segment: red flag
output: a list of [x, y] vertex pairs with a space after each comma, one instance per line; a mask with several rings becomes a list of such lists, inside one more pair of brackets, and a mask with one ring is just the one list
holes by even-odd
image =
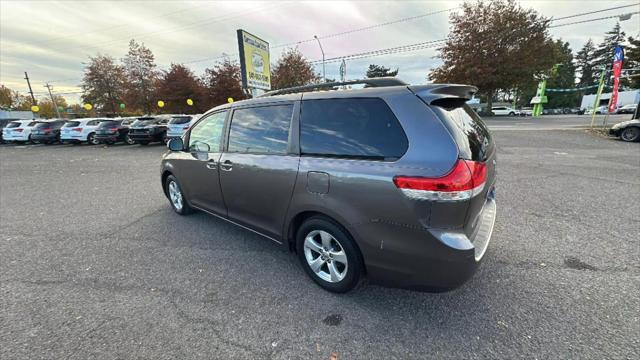
[[614, 53], [614, 60], [613, 67], [614, 81], [611, 98], [609, 104], [608, 113], [615, 113], [616, 111], [618, 98], [619, 80], [624, 58], [624, 52], [622, 46], [616, 46]]

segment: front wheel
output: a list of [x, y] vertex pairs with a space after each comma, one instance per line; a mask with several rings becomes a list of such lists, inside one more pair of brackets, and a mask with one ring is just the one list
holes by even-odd
[[513, 112], [509, 112], [509, 116], [515, 116], [515, 113]]
[[633, 126], [624, 129], [621, 133], [620, 137], [623, 141], [630, 142], [634, 142], [640, 140], [640, 128]]
[[364, 272], [362, 259], [359, 249], [348, 233], [339, 225], [323, 217], [312, 217], [304, 222], [297, 231], [296, 246], [298, 257], [305, 271], [318, 285], [331, 292], [342, 293], [350, 291], [358, 284]]
[[184, 195], [180, 186], [177, 180], [173, 175], [169, 175], [166, 180], [165, 184], [166, 184], [167, 193], [170, 203], [172, 207], [175, 212], [181, 215], [186, 215], [192, 213], [193, 211], [186, 201]]
[[137, 143], [133, 140], [133, 139], [128, 136], [130, 135], [126, 135], [125, 138], [125, 142], [129, 145], [133, 145]]

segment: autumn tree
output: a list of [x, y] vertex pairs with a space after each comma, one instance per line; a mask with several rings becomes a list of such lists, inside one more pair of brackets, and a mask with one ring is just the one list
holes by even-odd
[[132, 39], [129, 44], [129, 49], [127, 54], [122, 60], [126, 77], [126, 104], [133, 109], [140, 109], [147, 113], [150, 113], [154, 99], [154, 93], [158, 72], [153, 53], [150, 49]]
[[[595, 47], [593, 41], [589, 39], [578, 52], [575, 57], [576, 63], [576, 70], [579, 72], [580, 76], [577, 86], [580, 87], [585, 87], [597, 84], [598, 80], [598, 71], [594, 68], [595, 62], [595, 55], [594, 57]], [[581, 94], [592, 94], [596, 92], [596, 87], [578, 92]]]
[[391, 77], [397, 76], [399, 70], [397, 67], [395, 71], [393, 71], [389, 68], [379, 65], [374, 64], [370, 64], [366, 72], [366, 77], [368, 78]]
[[463, 4], [461, 12], [455, 12], [450, 15], [452, 28], [443, 47], [439, 49], [439, 57], [444, 61], [441, 66], [433, 70], [427, 78], [439, 83], [447, 82], [471, 84], [479, 87], [479, 92], [487, 98], [487, 107], [491, 109], [493, 96], [500, 89], [511, 89], [531, 82], [531, 79], [549, 70], [553, 64], [553, 43], [548, 33], [549, 19], [543, 17], [533, 10], [523, 8], [513, 0], [498, 0], [489, 2], [481, 1]]
[[67, 103], [65, 98], [60, 95], [55, 95], [53, 96], [55, 103], [55, 105], [49, 98], [38, 101], [39, 110], [38, 115], [42, 118], [48, 119], [57, 117], [56, 107], [63, 109], [67, 107]]
[[89, 58], [89, 63], [85, 66], [84, 74], [81, 86], [83, 90], [83, 94], [81, 98], [84, 103], [90, 103], [98, 109], [107, 110], [116, 113], [119, 108], [119, 104], [124, 98], [125, 92], [126, 78], [124, 68], [115, 62], [115, 59], [109, 56], [97, 54], [99, 55]]
[[0, 107], [5, 108], [12, 108], [14, 104], [14, 92], [9, 88], [5, 86], [0, 84]]
[[[207, 104], [204, 100], [205, 90], [201, 80], [196, 77], [190, 69], [181, 64], [172, 64], [169, 70], [162, 73], [157, 83], [157, 96], [159, 100], [163, 100], [166, 104], [164, 108], [167, 112], [174, 113], [185, 113], [202, 112], [207, 110]], [[194, 105], [190, 106], [186, 103], [187, 99], [194, 100]]]
[[271, 67], [271, 87], [273, 90], [316, 83], [321, 78], [314, 71], [313, 67], [297, 48], [292, 48], [283, 52], [276, 64]]
[[224, 62], [218, 63], [211, 69], [206, 69], [204, 77], [205, 91], [205, 96], [207, 103], [207, 107], [212, 107], [226, 103], [229, 96], [235, 100], [241, 100], [247, 98], [242, 88], [240, 66], [236, 61], [225, 60]]

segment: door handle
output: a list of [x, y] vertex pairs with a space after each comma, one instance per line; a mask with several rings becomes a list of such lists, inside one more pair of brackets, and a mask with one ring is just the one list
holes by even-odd
[[217, 164], [215, 160], [210, 160], [206, 162], [206, 167], [209, 169], [215, 169], [217, 168]]
[[232, 169], [232, 162], [229, 160], [225, 160], [224, 162], [220, 164], [220, 169], [224, 171], [231, 171]]

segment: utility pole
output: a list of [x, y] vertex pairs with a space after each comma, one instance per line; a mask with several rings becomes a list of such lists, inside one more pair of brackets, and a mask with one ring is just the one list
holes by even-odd
[[27, 72], [25, 72], [25, 79], [27, 82], [29, 90], [32, 100], [32, 105], [37, 105], [37, 102], [35, 98], [31, 87], [29, 78]]
[[317, 35], [314, 35], [314, 37], [317, 41], [319, 45], [322, 54], [322, 58], [323, 76], [323, 82], [326, 82], [325, 63], [325, 54], [319, 39]]
[[50, 95], [51, 100], [54, 108], [56, 112], [57, 118], [61, 118], [58, 108], [51, 91], [51, 87], [53, 87], [48, 83], [46, 83], [45, 87], [47, 88]]

